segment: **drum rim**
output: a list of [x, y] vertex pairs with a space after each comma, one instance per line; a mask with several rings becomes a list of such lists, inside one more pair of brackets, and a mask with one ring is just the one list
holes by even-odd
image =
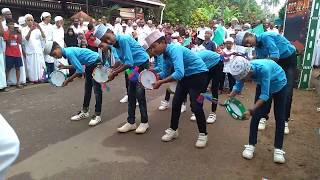
[[50, 79], [49, 80], [50, 84], [57, 87], [61, 87], [62, 86], [58, 86], [52, 82], [51, 78], [52, 74], [56, 73], [54, 74], [58, 73], [63, 75], [64, 76], [64, 80], [66, 80], [67, 76], [68, 75], [66, 75], [60, 70], [56, 70], [54, 71], [49, 75]]
[[[147, 72], [150, 72], [154, 75], [156, 82], [158, 79], [156, 72], [152, 70], [148, 69], [145, 69], [139, 73], [139, 77], [138, 78], [140, 83], [143, 85], [141, 81], [142, 75]], [[144, 88], [149, 89], [151, 88], [145, 88], [147, 87], [143, 86]], [[151, 91], [153, 89], [152, 87]]]
[[[97, 69], [102, 69], [102, 67], [95, 67], [92, 73], [92, 76], [95, 81], [99, 83], [106, 83], [107, 82], [109, 78], [106, 80], [105, 81], [101, 81], [101, 82], [96, 80], [94, 74], [95, 76], [95, 71], [96, 73]], [[109, 68], [107, 70], [107, 74], [110, 74], [108, 72]]]
[[[225, 100], [224, 104], [226, 105], [226, 110], [229, 115], [235, 119], [242, 120], [243, 120], [243, 116], [245, 111], [246, 113], [246, 109], [245, 107], [239, 100], [235, 98], [233, 98]], [[231, 108], [230, 104], [233, 104], [237, 106], [241, 112], [242, 114], [241, 116], [235, 113], [233, 109]]]

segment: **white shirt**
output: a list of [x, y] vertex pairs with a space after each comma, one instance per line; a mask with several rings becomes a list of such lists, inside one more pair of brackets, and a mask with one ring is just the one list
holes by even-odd
[[122, 25], [119, 23], [118, 23], [114, 25], [114, 29], [113, 30], [115, 34], [121, 34], [123, 31]]
[[41, 31], [38, 29], [36, 29], [31, 32], [29, 40], [26, 40], [25, 36], [26, 37], [30, 29], [27, 25], [26, 27], [22, 28], [21, 31], [23, 40], [27, 43], [25, 43], [26, 54], [41, 54], [43, 53], [42, 42], [44, 40], [41, 35]]
[[70, 28], [71, 28], [75, 31], [74, 32], [76, 35], [81, 34], [85, 34], [84, 30], [79, 26], [77, 28], [73, 25], [71, 25]]
[[197, 33], [198, 35], [203, 33], [204, 35], [205, 33], [205, 31], [210, 28], [206, 27], [201, 28], [203, 27], [198, 27], [197, 29]]
[[279, 30], [276, 28], [272, 28], [274, 29], [269, 29], [266, 31], [273, 32], [279, 33]]
[[[48, 41], [53, 41], [53, 30], [54, 26], [51, 24], [50, 23], [46, 24], [44, 22], [40, 22], [42, 23], [39, 23], [39, 25], [44, 33], [45, 35], [45, 41], [43, 41], [42, 47], [46, 46], [45, 45], [45, 42]], [[45, 55], [45, 62], [49, 63], [53, 63], [54, 62], [54, 58], [48, 55]]]
[[62, 26], [59, 29], [55, 24], [53, 27], [53, 32], [54, 36], [53, 37], [53, 41], [56, 41], [61, 47], [65, 47], [64, 34], [64, 30]]
[[15, 161], [19, 154], [20, 147], [20, 143], [16, 133], [15, 132], [12, 128], [7, 122], [1, 114], [0, 115], [0, 180], [4, 180], [5, 178], [5, 174], [7, 170], [14, 161]]
[[228, 56], [229, 61], [224, 61], [224, 65], [223, 72], [225, 73], [229, 73], [230, 71], [230, 65], [233, 59], [234, 55], [232, 55], [231, 54], [235, 52], [236, 51], [232, 48], [231, 50], [228, 50], [226, 47], [225, 49], [224, 47], [223, 52], [227, 55], [231, 55], [229, 58]]

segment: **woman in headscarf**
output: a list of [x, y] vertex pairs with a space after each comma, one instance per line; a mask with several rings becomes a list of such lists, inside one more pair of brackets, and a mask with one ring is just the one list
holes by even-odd
[[[73, 28], [69, 27], [64, 37], [64, 39], [66, 47], [79, 47], [79, 44], [77, 36], [74, 31]], [[70, 76], [74, 74], [75, 70], [73, 69], [69, 69], [69, 74]], [[68, 59], [68, 63], [70, 64], [70, 62]]]

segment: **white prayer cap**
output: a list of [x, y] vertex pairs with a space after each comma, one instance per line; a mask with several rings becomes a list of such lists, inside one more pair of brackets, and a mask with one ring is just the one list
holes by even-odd
[[43, 18], [45, 18], [50, 16], [52, 15], [48, 12], [43, 12], [41, 15], [40, 19], [43, 20]]
[[230, 42], [234, 43], [234, 39], [231, 37], [229, 37], [224, 40], [225, 44], [226, 42]]
[[97, 48], [101, 43], [101, 39], [100, 41], [97, 37], [95, 41], [94, 42], [94, 43], [96, 46]]
[[145, 50], [149, 49], [149, 46], [146, 41], [144, 41], [142, 42], [142, 46]]
[[245, 58], [241, 56], [236, 56], [230, 64], [230, 73], [236, 80], [240, 80], [246, 77], [250, 71], [251, 69], [251, 65], [249, 61]]
[[147, 47], [149, 47], [156, 41], [160, 38], [164, 36], [164, 34], [163, 34], [158, 30], [156, 30], [154, 31], [145, 38], [145, 40]]
[[122, 23], [121, 27], [122, 26], [123, 27], [127, 27], [127, 24], [126, 23]]
[[152, 24], [153, 23], [152, 20], [148, 20], [147, 22], [148, 24]]
[[26, 20], [24, 16], [22, 16], [18, 18], [18, 23], [20, 26], [26, 23]]
[[179, 32], [174, 32], [171, 36], [172, 38], [176, 38], [180, 36]]
[[212, 30], [208, 28], [208, 29], [205, 30], [205, 33], [208, 33], [206, 32], [213, 34], [213, 31]]
[[50, 54], [52, 50], [53, 45], [53, 41], [47, 41], [45, 45], [44, 52], [45, 55], [50, 55]]
[[96, 37], [101, 40], [101, 39], [104, 35], [110, 28], [110, 30], [112, 29], [108, 26], [102, 25], [104, 24], [99, 24], [98, 27], [97, 25], [93, 34], [94, 37]]
[[116, 18], [115, 22], [119, 22], [120, 23], [121, 22], [121, 18], [119, 17], [117, 18]]
[[1, 11], [2, 14], [5, 14], [6, 12], [10, 12], [12, 11], [8, 8], [3, 8]]
[[242, 44], [244, 37], [247, 32], [243, 31], [240, 32], [239, 31], [236, 35], [236, 37], [235, 41], [236, 45], [238, 45], [242, 46]]
[[246, 23], [242, 26], [248, 27], [250, 30], [251, 26], [249, 23], [248, 23]]
[[64, 19], [60, 16], [56, 16], [54, 19], [55, 22], [63, 20]]
[[137, 23], [133, 23], [132, 26], [137, 26]]
[[157, 27], [158, 29], [162, 29], [164, 27], [162, 25], [158, 25]]
[[34, 17], [30, 14], [27, 14], [24, 16], [26, 20], [28, 18], [32, 18]]
[[202, 32], [201, 31], [197, 37], [198, 39], [205, 40], [205, 33]]

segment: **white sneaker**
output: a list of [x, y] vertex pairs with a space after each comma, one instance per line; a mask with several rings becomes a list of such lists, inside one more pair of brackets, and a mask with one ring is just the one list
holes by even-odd
[[86, 113], [82, 111], [79, 111], [77, 114], [71, 117], [71, 121], [78, 121], [89, 117], [89, 112], [86, 112]]
[[251, 160], [252, 159], [254, 154], [255, 146], [251, 145], [245, 145], [245, 149], [242, 154], [242, 156], [246, 159]]
[[283, 150], [279, 149], [274, 149], [274, 162], [277, 163], [281, 163], [281, 164], [285, 163], [285, 157], [284, 156], [285, 152]]
[[195, 145], [197, 148], [204, 148], [206, 146], [208, 139], [207, 135], [206, 135], [203, 133], [199, 133], [199, 135]]
[[182, 104], [181, 109], [181, 113], [185, 112], [186, 110], [186, 105], [184, 104]]
[[133, 124], [127, 123], [125, 124], [121, 127], [117, 129], [118, 132], [123, 133], [124, 133], [135, 130], [137, 128], [136, 125], [137, 124]]
[[216, 120], [216, 114], [212, 112], [213, 113], [210, 113], [206, 121], [206, 122], [210, 124], [215, 122]]
[[142, 134], [146, 132], [149, 127], [148, 123], [140, 123], [140, 124], [136, 130], [134, 131], [138, 134]]
[[284, 134], [287, 135], [289, 134], [289, 131], [288, 122], [285, 122]]
[[158, 109], [161, 111], [163, 111], [167, 109], [168, 109], [169, 105], [169, 102], [164, 100], [165, 101], [161, 101], [161, 103]]
[[265, 130], [267, 121], [266, 118], [261, 118], [259, 122], [258, 129], [259, 130]]
[[195, 114], [192, 114], [192, 116], [190, 118], [191, 121], [196, 121], [196, 117]]
[[128, 95], [125, 95], [120, 101], [120, 103], [127, 103], [128, 101]]
[[167, 142], [172, 140], [178, 137], [178, 130], [176, 130], [176, 131], [170, 128], [166, 130], [165, 131], [166, 134], [162, 136], [162, 141], [163, 141]]
[[137, 106], [139, 106], [139, 102], [137, 100], [136, 105]]
[[94, 126], [100, 123], [101, 122], [102, 122], [101, 116], [93, 116], [89, 123], [89, 126]]

